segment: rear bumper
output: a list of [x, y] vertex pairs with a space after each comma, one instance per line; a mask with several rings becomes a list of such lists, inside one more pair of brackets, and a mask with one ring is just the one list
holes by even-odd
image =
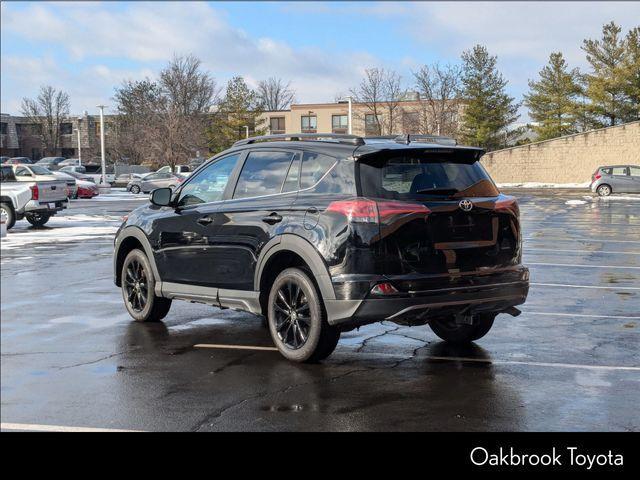
[[23, 213], [54, 213], [62, 210], [68, 208], [68, 200], [60, 200], [48, 202], [42, 201], [32, 200], [28, 202], [25, 206]]
[[500, 312], [525, 302], [528, 294], [529, 286], [529, 270], [525, 267], [520, 266], [505, 272], [467, 277], [460, 281], [465, 285], [451, 286], [452, 279], [441, 281], [448, 286], [440, 288], [434, 285], [428, 289], [408, 291], [397, 295], [382, 297], [374, 297], [370, 295], [362, 299], [334, 300], [325, 301], [329, 324], [352, 327], [385, 320], [407, 322], [423, 323], [428, 317], [467, 312], [472, 313], [485, 311]]

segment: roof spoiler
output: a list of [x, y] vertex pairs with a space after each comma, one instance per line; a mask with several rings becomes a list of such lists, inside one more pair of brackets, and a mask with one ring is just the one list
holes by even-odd
[[407, 134], [403, 135], [399, 135], [394, 138], [397, 143], [409, 144], [414, 142], [419, 143], [432, 143], [450, 146], [456, 146], [457, 142], [454, 138], [442, 136], [433, 135], [415, 134]]
[[456, 163], [463, 163], [472, 164], [479, 160], [486, 151], [480, 148], [456, 146], [451, 148], [427, 146], [421, 147], [416, 144], [415, 146], [409, 146], [406, 148], [380, 148], [367, 151], [362, 149], [367, 147], [359, 147], [354, 154], [354, 159], [358, 161], [363, 161], [377, 159], [385, 159], [404, 156], [419, 156], [446, 155], [446, 160]]

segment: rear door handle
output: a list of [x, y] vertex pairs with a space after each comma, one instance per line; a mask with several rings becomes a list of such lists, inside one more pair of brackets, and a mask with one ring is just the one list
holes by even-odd
[[198, 219], [197, 222], [198, 223], [201, 225], [206, 226], [212, 223], [213, 222], [213, 218], [211, 216], [207, 215]]
[[274, 224], [282, 221], [283, 219], [284, 218], [275, 212], [274, 212], [269, 215], [262, 218], [262, 221], [269, 224], [273, 225]]

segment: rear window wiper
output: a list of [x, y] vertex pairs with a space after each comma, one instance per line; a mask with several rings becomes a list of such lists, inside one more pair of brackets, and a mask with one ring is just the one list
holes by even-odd
[[415, 193], [419, 194], [434, 195], [438, 195], [451, 196], [459, 192], [459, 190], [454, 188], [430, 188], [428, 189], [421, 189], [416, 191]]

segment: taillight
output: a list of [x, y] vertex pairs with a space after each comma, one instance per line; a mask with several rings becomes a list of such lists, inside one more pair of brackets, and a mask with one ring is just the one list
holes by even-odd
[[179, 183], [182, 183], [185, 179], [186, 178], [179, 177], [178, 180]]
[[37, 183], [36, 185], [34, 185], [30, 186], [32, 198], [32, 200], [38, 200], [39, 198], [39, 191]]
[[600, 173], [599, 172], [595, 174], [594, 179], [597, 180], [601, 178], [602, 177]]
[[410, 215], [425, 216], [431, 212], [424, 204], [395, 201], [376, 201], [364, 198], [353, 199], [333, 202], [327, 207], [326, 211], [340, 213], [346, 216], [349, 222], [376, 223], [386, 223], [398, 216], [405, 216]]
[[519, 217], [519, 207], [517, 201], [515, 197], [508, 196], [504, 196], [504, 197], [496, 201], [495, 206], [495, 210], [505, 210], [509, 211], [513, 213]]

